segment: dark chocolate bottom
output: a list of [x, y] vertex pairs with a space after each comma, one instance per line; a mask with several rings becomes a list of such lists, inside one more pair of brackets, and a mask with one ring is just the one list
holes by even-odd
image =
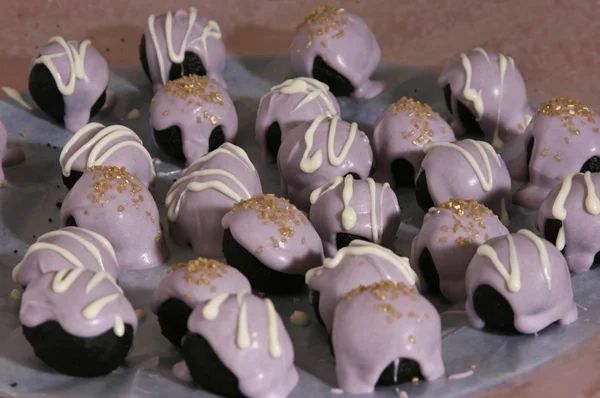
[[410, 162], [405, 159], [397, 159], [392, 162], [391, 167], [391, 172], [394, 180], [397, 187], [414, 187], [415, 185], [414, 175], [415, 171], [413, 166]]
[[311, 305], [318, 323], [325, 328], [325, 325], [320, 313], [319, 307], [320, 299], [320, 292], [315, 290], [311, 290]]
[[485, 328], [513, 333], [518, 333], [514, 326], [514, 313], [512, 308], [508, 302], [499, 292], [489, 285], [484, 284], [477, 287], [472, 298], [472, 302], [476, 313], [485, 324]]
[[336, 245], [338, 250], [348, 246], [353, 240], [357, 240], [370, 241], [370, 240], [364, 237], [352, 234], [346, 233], [337, 233], [336, 236]]
[[426, 172], [422, 171], [419, 175], [415, 184], [415, 190], [416, 200], [421, 209], [426, 212], [432, 207], [434, 207], [434, 202], [430, 195], [427, 183]]
[[433, 294], [440, 293], [440, 280], [439, 275], [430, 252], [426, 247], [422, 252], [419, 258], [419, 265], [421, 273], [428, 288], [428, 292]]
[[199, 384], [202, 388], [217, 395], [229, 398], [243, 398], [244, 396], [239, 389], [239, 382], [237, 377], [222, 362], [212, 347], [204, 337], [195, 333], [188, 333], [183, 343], [182, 349], [182, 353], [190, 373], [194, 381]]
[[158, 307], [157, 314], [158, 322], [160, 326], [162, 335], [172, 343], [176, 347], [181, 347], [181, 340], [188, 332], [187, 324], [188, 319], [192, 312], [191, 308], [181, 300], [174, 298], [169, 298]]
[[592, 156], [586, 161], [580, 170], [581, 173], [584, 173], [588, 171], [592, 173], [596, 173], [600, 172], [600, 157], [598, 156]]
[[273, 163], [277, 163], [277, 157], [281, 144], [282, 135], [281, 130], [279, 123], [275, 122], [269, 126], [266, 135], [266, 145], [268, 153], [273, 157]]
[[[476, 119], [475, 115], [470, 111], [468, 107], [461, 102], [457, 100], [457, 111], [459, 119], [465, 130], [465, 132], [469, 134], [484, 135], [484, 134], [479, 124]], [[451, 89], [449, 85], [444, 87], [444, 94], [446, 105], [452, 114], [452, 98]]]
[[[169, 80], [175, 80], [187, 75], [194, 74], [200, 76], [208, 75], [206, 69], [198, 55], [192, 52], [186, 51], [184, 55], [184, 59], [181, 64], [173, 63], [169, 71]], [[149, 80], [153, 81], [150, 76], [149, 68], [146, 51], [146, 44], [145, 35], [142, 35], [139, 47], [139, 54], [141, 63], [145, 73]]]
[[[29, 76], [29, 91], [32, 98], [39, 108], [51, 118], [59, 124], [64, 125], [65, 108], [64, 99], [57, 86], [54, 77], [45, 64], [35, 64], [32, 69]], [[90, 119], [94, 117], [102, 108], [106, 101], [106, 88], [95, 102], [90, 110]]]
[[69, 216], [67, 219], [66, 223], [66, 227], [76, 227], [78, 226], [76, 221], [74, 217], [73, 216]]
[[23, 326], [23, 334], [32, 346], [37, 357], [49, 366], [61, 373], [78, 377], [95, 377], [107, 375], [123, 363], [131, 347], [133, 339], [133, 328], [129, 325], [125, 325], [125, 334], [121, 337], [117, 336], [112, 329], [98, 336], [90, 338], [81, 338], [68, 333], [55, 321], [50, 321], [33, 328]]
[[305, 283], [305, 279], [304, 275], [290, 274], [283, 273], [272, 269], [263, 264], [252, 254], [235, 240], [229, 229], [225, 229], [223, 243], [223, 252], [228, 264], [236, 268], [247, 277], [251, 284], [252, 288], [264, 293], [281, 294], [301, 291]]
[[75, 184], [83, 174], [83, 172], [74, 170], [71, 170], [69, 178], [63, 175], [62, 176], [62, 180], [65, 186], [70, 190]]
[[388, 365], [381, 374], [377, 382], [377, 386], [383, 386], [396, 385], [412, 381], [413, 378], [423, 379], [419, 363], [411, 359], [403, 358], [399, 358], [399, 361], [397, 365], [393, 362]]
[[453, 114], [452, 103], [452, 94], [451, 90], [450, 85], [446, 85], [443, 89], [444, 94], [445, 104], [448, 110], [451, 115]]
[[351, 82], [345, 77], [326, 63], [320, 55], [314, 58], [312, 73], [313, 77], [314, 78], [328, 85], [331, 92], [336, 96], [343, 97], [352, 95], [354, 93], [355, 89]]
[[528, 141], [526, 149], [526, 158], [527, 176], [527, 180], [529, 180], [529, 167], [531, 160], [535, 141], [533, 137]]
[[[562, 226], [562, 221], [554, 219], [546, 219], [544, 226], [544, 238], [550, 242], [554, 245], [556, 241], [559, 231]], [[600, 264], [600, 251], [595, 254], [592, 266], [593, 265]], [[561, 251], [563, 254], [566, 248], [566, 244], [565, 246]]]
[[[181, 162], [185, 162], [186, 158], [183, 151], [182, 134], [180, 128], [176, 126], [171, 126], [166, 129], [160, 130], [153, 130], [154, 139], [158, 147], [170, 156]], [[218, 126], [213, 129], [209, 138], [209, 152], [215, 150], [225, 142], [225, 136], [221, 126]], [[195, 160], [191, 158], [190, 163]]]

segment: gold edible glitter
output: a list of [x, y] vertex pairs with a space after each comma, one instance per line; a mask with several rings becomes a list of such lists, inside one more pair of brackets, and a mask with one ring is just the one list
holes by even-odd
[[200, 258], [199, 258], [185, 262], [181, 262], [176, 264], [171, 267], [169, 272], [172, 272], [182, 268], [186, 268], [186, 281], [191, 284], [210, 286], [213, 280], [223, 278], [228, 272], [229, 266], [221, 262], [212, 259]]
[[560, 154], [559, 156], [558, 154], [554, 156], [555, 160], [558, 162], [562, 161], [561, 160]]
[[441, 237], [440, 236], [439, 241], [443, 243], [446, 242], [447, 242], [448, 238], [446, 237]]
[[[344, 296], [343, 300], [348, 301], [352, 300], [353, 296], [359, 295], [365, 293], [376, 300], [373, 309], [377, 312], [384, 314], [387, 322], [392, 323], [397, 320], [403, 318], [403, 314], [394, 307], [393, 302], [402, 296], [408, 297], [412, 300], [417, 300], [418, 293], [414, 287], [408, 286], [402, 282], [384, 280], [367, 286], [362, 285], [350, 291]], [[417, 314], [412, 313], [414, 317]]]
[[562, 124], [572, 135], [579, 136], [581, 132], [575, 128], [574, 121], [576, 117], [581, 120], [581, 124], [585, 125], [588, 123], [595, 123], [596, 113], [591, 110], [587, 107], [583, 105], [580, 101], [571, 99], [566, 97], [559, 97], [542, 104], [538, 112], [538, 113], [544, 117], [549, 117], [560, 118]]
[[123, 212], [125, 209], [125, 207], [121, 205], [119, 205], [117, 209], [119, 212]]
[[[454, 234], [461, 232], [467, 234], [465, 235], [456, 237], [456, 242], [460, 247], [464, 247], [468, 244], [474, 242], [482, 230], [486, 229], [486, 225], [483, 221], [483, 216], [495, 216], [491, 210], [474, 200], [461, 200], [451, 199], [439, 205], [439, 208], [451, 210], [454, 214], [455, 223], [451, 229]], [[449, 232], [449, 227], [445, 225], [440, 228], [444, 232]], [[440, 237], [440, 242], [448, 241], [446, 237]], [[433, 214], [431, 212], [427, 214]], [[439, 212], [439, 210], [434, 211]]]
[[548, 148], [544, 148], [541, 154], [541, 156], [545, 157], [546, 156], [548, 155], [549, 151], [549, 149]]
[[411, 344], [415, 344], [415, 339], [412, 335], [410, 336], [409, 337], [409, 341]]
[[256, 253], [258, 254], [262, 254], [264, 250], [265, 249], [261, 246], [260, 246], [256, 249]]
[[[136, 176], [129, 174], [124, 167], [108, 166], [95, 166], [84, 169], [84, 173], [92, 173], [94, 182], [89, 186], [93, 190], [87, 195], [92, 204], [100, 204], [103, 206], [110, 201], [115, 200], [116, 196], [112, 194], [115, 189], [119, 194], [129, 193], [133, 198], [131, 201], [136, 208], [138, 207], [137, 203], [142, 196], [138, 194], [142, 189], [142, 185]], [[121, 204], [117, 211], [122, 212], [125, 208]]]
[[[402, 113], [407, 115], [412, 118], [410, 121], [412, 128], [411, 130], [402, 132], [402, 137], [405, 139], [411, 139], [412, 145], [416, 146], [420, 143], [424, 143], [429, 141], [435, 135], [435, 131], [431, 129], [430, 122], [439, 119], [439, 114], [433, 111], [429, 105], [422, 103], [411, 98], [404, 97], [389, 106], [388, 111], [392, 112], [395, 115]], [[441, 127], [440, 131], [445, 134], [445, 129]], [[410, 138], [418, 134], [417, 138], [415, 139]]]
[[218, 105], [223, 105], [223, 102], [221, 98], [221, 88], [215, 80], [207, 76], [200, 76], [191, 74], [187, 76], [184, 76], [178, 79], [169, 81], [163, 88], [166, 91], [172, 93], [176, 96], [184, 100], [188, 100], [191, 97], [199, 99], [203, 102]]
[[[344, 32], [343, 28], [348, 24], [348, 19], [344, 14], [345, 9], [329, 6], [319, 6], [308, 14], [305, 18], [296, 28], [296, 33], [307, 27], [307, 43], [306, 48], [309, 48], [312, 44], [313, 40], [320, 36], [326, 35], [332, 33], [332, 38], [337, 39], [344, 36]], [[326, 41], [321, 41], [321, 46], [326, 47]], [[292, 41], [291, 48], [294, 48], [294, 43]]]

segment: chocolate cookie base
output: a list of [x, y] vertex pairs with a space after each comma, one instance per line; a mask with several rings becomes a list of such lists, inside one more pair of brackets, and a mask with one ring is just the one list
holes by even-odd
[[180, 348], [182, 339], [188, 332], [187, 321], [192, 312], [192, 308], [191, 308], [181, 300], [174, 298], [169, 298], [158, 307], [157, 312], [158, 323], [159, 323], [161, 330], [161, 334], [175, 346]]
[[350, 81], [326, 63], [320, 55], [314, 58], [312, 73], [313, 77], [314, 78], [328, 85], [330, 90], [335, 96], [340, 97], [350, 96], [354, 93], [355, 89]]

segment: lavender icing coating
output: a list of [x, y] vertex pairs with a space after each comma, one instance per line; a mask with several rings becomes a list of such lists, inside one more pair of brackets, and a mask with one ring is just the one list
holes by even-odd
[[600, 126], [596, 120], [596, 113], [588, 108], [578, 101], [563, 97], [553, 99], [541, 105], [526, 131], [525, 141], [529, 143], [533, 139], [533, 148], [531, 152], [531, 158], [528, 165], [529, 179], [515, 194], [514, 199], [515, 203], [528, 208], [537, 209], [545, 198], [555, 186], [559, 185], [568, 174], [579, 172], [590, 157], [596, 156], [600, 150]]
[[588, 271], [594, 263], [595, 254], [600, 250], [600, 239], [598, 235], [598, 226], [600, 210], [600, 201], [597, 196], [599, 192], [596, 187], [600, 185], [600, 174], [587, 172], [583, 174], [579, 173], [568, 175], [560, 186], [555, 187], [544, 200], [537, 212], [537, 229], [543, 232], [545, 223], [548, 219], [562, 220], [562, 226], [555, 243], [556, 247], [563, 252], [570, 270], [576, 273]]
[[427, 380], [432, 380], [440, 377], [445, 373], [441, 355], [441, 323], [440, 318], [434, 306], [417, 292], [414, 287], [410, 287], [401, 282], [385, 280], [368, 286], [361, 286], [349, 292], [336, 307], [333, 325], [332, 340], [336, 361], [336, 371], [338, 384], [345, 392], [353, 394], [364, 394], [372, 392], [381, 374], [386, 367], [400, 358], [411, 359], [419, 363], [422, 376]]
[[426, 214], [420, 231], [412, 241], [410, 260], [411, 265], [421, 280], [422, 292], [430, 291], [427, 281], [423, 278], [419, 261], [423, 252], [426, 248], [430, 253], [439, 277], [439, 290], [452, 303], [464, 302], [466, 298], [465, 279], [466, 270], [479, 245], [494, 237], [510, 234], [508, 230], [491, 210], [473, 200], [452, 200], [442, 203], [439, 207], [433, 208]]
[[138, 324], [136, 313], [121, 289], [109, 274], [102, 272], [97, 273], [92, 271], [80, 269], [63, 269], [59, 271], [46, 273], [31, 282], [22, 296], [22, 301], [19, 315], [21, 324], [27, 327], [36, 327], [48, 321], [57, 321], [65, 331], [74, 336], [85, 338], [91, 338], [102, 334], [112, 329], [117, 336], [123, 336], [125, 325], [129, 325], [135, 330]]
[[327, 64], [351, 82], [355, 89], [352, 95], [357, 98], [372, 98], [379, 94], [384, 88], [383, 82], [369, 80], [381, 59], [381, 50], [375, 37], [364, 20], [357, 15], [341, 8], [336, 8], [329, 6], [319, 6], [308, 15], [301, 24], [297, 26], [290, 52], [292, 67], [295, 73], [301, 76], [313, 77], [312, 72], [315, 57], [321, 56]]
[[55, 78], [59, 90], [63, 95], [65, 111], [64, 120], [65, 127], [70, 131], [75, 132], [88, 123], [92, 106], [107, 88], [109, 77], [109, 68], [105, 59], [91, 44], [89, 40], [81, 42], [75, 41], [66, 41], [61, 37], [57, 36], [51, 38], [48, 43], [39, 47], [30, 64], [30, 70], [37, 64], [45, 64]]
[[531, 119], [533, 112], [527, 101], [527, 92], [524, 81], [512, 57], [496, 53], [489, 53], [481, 48], [477, 48], [468, 53], [461, 53], [459, 57], [447, 65], [442, 72], [438, 80], [438, 86], [443, 87], [449, 85], [451, 92], [451, 105], [454, 116], [451, 125], [456, 135], [461, 137], [466, 131], [458, 116], [458, 101], [469, 109], [475, 117], [488, 142], [492, 144], [496, 150], [500, 150], [505, 147], [505, 142], [509, 141], [516, 136], [522, 135]]
[[188, 166], [196, 159], [206, 154], [209, 150], [209, 138], [213, 130], [218, 126], [222, 128], [226, 141], [233, 141], [237, 135], [238, 125], [238, 117], [233, 103], [227, 92], [214, 79], [204, 76], [189, 75], [169, 82], [157, 92], [152, 101], [150, 112], [150, 122], [153, 128], [159, 131], [174, 126], [180, 127], [183, 150]]
[[69, 177], [72, 171], [82, 172], [86, 167], [99, 166], [111, 166], [124, 167], [147, 186], [151, 186], [155, 178], [155, 173], [152, 158], [143, 145], [142, 141], [136, 133], [127, 127], [119, 125], [105, 126], [98, 123], [89, 123], [76, 132], [65, 145], [60, 155], [59, 162], [64, 176]]
[[120, 267], [137, 269], [155, 267], [165, 262], [169, 254], [160, 223], [160, 218], [157, 206], [150, 192], [138, 179], [127, 172], [123, 167], [107, 166], [95, 166], [85, 170], [82, 176], [68, 193], [61, 208], [60, 219], [61, 226], [65, 226], [69, 217], [73, 217], [79, 227], [85, 228], [100, 234], [107, 238], [114, 247]]
[[380, 184], [371, 179], [355, 181], [351, 174], [344, 177], [335, 177], [329, 184], [315, 190], [311, 195], [311, 206], [309, 214], [309, 220], [323, 241], [325, 256], [333, 256], [337, 252], [336, 237], [338, 233], [347, 233], [363, 237], [370, 241], [393, 250], [397, 231], [400, 225], [400, 209], [397, 198], [388, 183]]
[[464, 199], [473, 199], [491, 209], [507, 225], [509, 221], [506, 206], [511, 202], [511, 179], [504, 161], [496, 152], [491, 145], [485, 142], [468, 139], [452, 143], [440, 142], [430, 142], [423, 147], [426, 154], [422, 164], [421, 172], [426, 172], [428, 190], [435, 206], [453, 198]]
[[366, 179], [369, 175], [373, 161], [373, 155], [368, 138], [358, 127], [356, 123], [349, 123], [342, 120], [337, 116], [330, 118], [325, 115], [320, 115], [312, 121], [301, 124], [290, 131], [282, 142], [278, 155], [277, 163], [281, 174], [281, 191], [286, 196], [300, 209], [305, 210], [310, 207], [310, 196], [314, 189], [321, 187], [331, 181], [334, 177], [354, 173], [361, 179]]
[[334, 320], [334, 312], [337, 305], [348, 292], [362, 285], [366, 286], [384, 280], [402, 282], [409, 286], [418, 286], [419, 282], [416, 274], [410, 267], [408, 258], [398, 256], [388, 249], [372, 243], [358, 240], [353, 240], [349, 246], [341, 249], [333, 257], [326, 259], [323, 266], [309, 270], [306, 275], [306, 281], [311, 291], [319, 292], [319, 313], [327, 330], [331, 331]]
[[251, 291], [251, 286], [245, 276], [236, 269], [218, 261], [201, 258], [173, 265], [161, 281], [153, 294], [151, 307], [153, 312], [157, 312], [159, 306], [171, 298], [179, 299], [191, 308], [195, 308], [198, 304], [209, 300], [221, 293], [229, 293], [234, 294], [240, 291]]
[[222, 87], [226, 87], [222, 74], [225, 67], [226, 54], [225, 47], [221, 39], [221, 33], [219, 25], [214, 21], [201, 16], [197, 16], [197, 10], [194, 6], [187, 10], [178, 10], [157, 16], [150, 16], [144, 30], [146, 54], [150, 76], [153, 83], [155, 91], [167, 83], [169, 76], [169, 71], [173, 63], [182, 63], [186, 52], [190, 52], [195, 54], [200, 58], [208, 76], [216, 80]]
[[[484, 323], [475, 312], [472, 300], [475, 290], [481, 285], [489, 285], [504, 297], [510, 305], [514, 313], [514, 327], [520, 332], [526, 334], [536, 333], [554, 322], [558, 322], [562, 325], [574, 322], [578, 317], [577, 308], [573, 300], [573, 294], [569, 272], [565, 259], [555, 246], [547, 241], [537, 237], [531, 231], [521, 230], [517, 233], [498, 237], [491, 239], [479, 247], [468, 267], [466, 277], [467, 298], [466, 312], [472, 327], [483, 328]], [[496, 265], [489, 256], [498, 256]]]
[[421, 103], [410, 98], [403, 97], [398, 101], [391, 105], [379, 116], [374, 125], [374, 133], [372, 143], [376, 165], [376, 172], [374, 176], [376, 181], [395, 183], [391, 170], [393, 162], [398, 159], [405, 159], [414, 167], [416, 177], [420, 169], [422, 161], [425, 155], [422, 150], [423, 145], [432, 141], [454, 142], [456, 139], [450, 126], [441, 118], [439, 114], [433, 111], [429, 105]]
[[171, 188], [167, 194], [165, 202], [171, 235], [176, 243], [181, 244], [190, 243], [194, 252], [205, 257], [222, 257], [222, 249], [223, 229], [221, 223], [224, 216], [238, 201], [249, 199], [262, 191], [259, 175], [244, 150], [230, 143], [226, 143], [214, 151], [198, 159], [184, 172], [182, 176]]
[[304, 214], [286, 200], [269, 194], [258, 194], [250, 199], [239, 202], [223, 218], [222, 223], [223, 229], [229, 229], [234, 239], [248, 251], [254, 255], [263, 265], [280, 272], [292, 274], [303, 274], [310, 269], [323, 263], [323, 247], [319, 236]]
[[67, 268], [84, 268], [96, 272], [106, 272], [116, 279], [118, 278], [118, 264], [115, 252], [109, 241], [97, 233], [78, 227], [66, 227], [58, 230], [49, 232], [39, 237], [35, 243], [29, 247], [22, 261], [15, 266], [12, 273], [13, 280], [21, 286], [26, 286], [43, 274]]
[[255, 127], [255, 137], [260, 147], [263, 160], [268, 163], [275, 161], [267, 150], [266, 135], [269, 128], [273, 123], [278, 123], [281, 130], [282, 136], [294, 127], [304, 122], [310, 121], [322, 114], [332, 117], [341, 113], [338, 101], [330, 91], [327, 85], [312, 78], [300, 77], [287, 80], [282, 83], [271, 88], [269, 92], [261, 98], [258, 109]]
[[188, 325], [190, 332], [199, 334], [207, 340], [221, 361], [238, 379], [238, 386], [243, 395], [252, 398], [286, 398], [298, 382], [298, 374], [294, 364], [294, 350], [292, 342], [282, 321], [269, 299], [262, 299], [245, 292], [234, 295], [223, 293], [204, 305], [197, 306], [189, 318]]

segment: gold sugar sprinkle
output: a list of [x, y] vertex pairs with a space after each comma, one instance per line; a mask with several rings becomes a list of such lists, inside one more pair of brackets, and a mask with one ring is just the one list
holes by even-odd
[[441, 227], [441, 231], [446, 232], [450, 231], [449, 230], [449, 227], [446, 225], [445, 225]]
[[555, 160], [558, 162], [562, 161], [561, 160], [560, 154], [559, 156], [558, 154], [554, 156]]
[[89, 213], [88, 210], [84, 210], [83, 214], [84, 213], [86, 215]]
[[298, 303], [302, 300], [298, 297], [293, 297], [292, 301], [295, 303]]
[[448, 240], [448, 238], [446, 237], [440, 237], [439, 240], [441, 242], [447, 242]]
[[417, 383], [419, 382], [419, 378], [418, 377], [414, 377], [411, 379], [412, 383]]
[[569, 145], [570, 141], [569, 137], [564, 137], [564, 140], [567, 145], [568, 143]]
[[171, 266], [169, 273], [182, 268], [186, 268], [186, 281], [191, 284], [210, 286], [212, 280], [223, 278], [228, 272], [229, 266], [221, 262], [212, 259], [199, 258], [185, 262], [181, 262]]
[[186, 298], [191, 300], [193, 298], [192, 294], [188, 292], [188, 293], [185, 294], [185, 296]]
[[301, 243], [303, 246], [306, 242], [306, 239], [307, 238], [303, 237], [301, 239]]
[[[344, 301], [350, 301], [354, 296], [366, 293], [370, 295], [370, 297], [375, 298], [376, 302], [373, 308], [376, 312], [380, 312], [384, 315], [387, 322], [392, 323], [397, 320], [403, 318], [403, 314], [394, 307], [392, 302], [403, 296], [416, 301], [418, 295], [417, 291], [414, 287], [410, 287], [403, 283], [389, 280], [384, 280], [367, 286], [361, 285], [347, 293], [343, 298]], [[417, 314], [412, 313], [414, 317]]]
[[[348, 19], [344, 14], [344, 9], [327, 6], [319, 6], [308, 14], [300, 24], [296, 28], [296, 33], [307, 27], [307, 43], [306, 48], [309, 48], [312, 44], [313, 39], [319, 36], [323, 36], [335, 32], [332, 37], [334, 40], [344, 36], [344, 32], [343, 28], [348, 24]], [[326, 47], [325, 41], [321, 41], [321, 46]], [[294, 48], [294, 43], [292, 43], [291, 48]]]
[[593, 127], [593, 132], [596, 133], [600, 132], [600, 128], [596, 128], [598, 127], [594, 128]]
[[412, 336], [409, 336], [409, 341], [411, 344], [415, 344], [415, 340], [416, 341], [414, 337], [415, 336], [410, 335]]
[[548, 155], [549, 151], [549, 149], [548, 148], [544, 148], [541, 154], [541, 156], [545, 157], [546, 156]]
[[125, 207], [121, 205], [119, 205], [117, 209], [119, 212], [123, 212], [125, 209]]
[[130, 120], [136, 120], [140, 118], [141, 116], [140, 110], [136, 108], [131, 109], [127, 115], [127, 118]]
[[188, 100], [191, 97], [199, 99], [203, 102], [218, 105], [223, 105], [223, 101], [221, 97], [221, 88], [215, 80], [207, 76], [200, 76], [192, 74], [168, 82], [163, 88], [166, 91], [184, 100]]
[[580, 130], [576, 129], [574, 122], [575, 118], [581, 119], [581, 125], [586, 125], [588, 123], [595, 123], [596, 113], [591, 110], [587, 107], [583, 105], [580, 101], [571, 99], [566, 97], [562, 97], [558, 98], [554, 98], [547, 102], [542, 104], [538, 112], [538, 113], [544, 117], [550, 117], [559, 118], [561, 121], [563, 126], [573, 135], [578, 136], [581, 134]]
[[264, 250], [265, 249], [261, 246], [260, 246], [256, 249], [256, 253], [258, 254], [262, 254]]
[[[124, 167], [108, 166], [95, 166], [84, 169], [84, 173], [92, 173], [94, 182], [89, 186], [93, 190], [87, 195], [92, 204], [101, 204], [102, 207], [111, 200], [115, 200], [116, 196], [110, 194], [115, 190], [121, 194], [129, 193], [132, 196], [143, 199], [143, 197], [138, 193], [142, 191], [142, 185], [139, 181], [136, 176], [129, 174]], [[137, 202], [140, 200], [135, 198], [131, 200], [134, 206], [138, 208]], [[125, 208], [121, 205], [118, 209], [121, 213]]]

